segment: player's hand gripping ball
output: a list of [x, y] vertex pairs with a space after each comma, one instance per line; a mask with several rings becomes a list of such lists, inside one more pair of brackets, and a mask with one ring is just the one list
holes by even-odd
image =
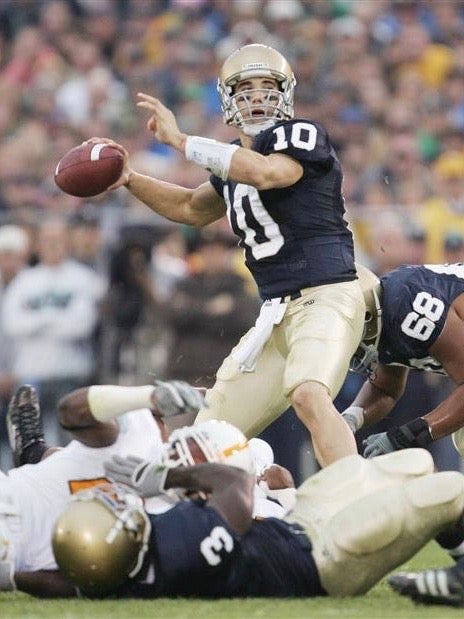
[[89, 144], [85, 143], [68, 151], [57, 164], [55, 172], [55, 181], [58, 187], [68, 194], [79, 197], [86, 197], [95, 196], [105, 191], [118, 180], [122, 173], [124, 162], [123, 156], [118, 150], [107, 144], [103, 143]]

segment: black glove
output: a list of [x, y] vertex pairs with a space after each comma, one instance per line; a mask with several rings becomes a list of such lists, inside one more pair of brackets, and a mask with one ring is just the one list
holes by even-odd
[[399, 427], [395, 427], [386, 432], [387, 436], [395, 448], [397, 450], [415, 447], [427, 447], [433, 440], [429, 425], [423, 418], [417, 418]]
[[399, 427], [395, 427], [386, 432], [369, 436], [363, 441], [364, 451], [363, 455], [368, 458], [403, 449], [418, 447], [426, 447], [434, 440], [431, 433], [428, 423], [422, 418], [417, 418], [406, 424]]

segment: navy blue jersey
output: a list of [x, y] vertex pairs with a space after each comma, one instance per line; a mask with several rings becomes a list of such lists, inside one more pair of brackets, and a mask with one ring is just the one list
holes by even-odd
[[258, 285], [260, 295], [264, 299], [286, 295], [306, 287], [356, 279], [353, 252], [353, 238], [344, 217], [345, 210], [342, 192], [342, 170], [325, 128], [320, 124], [298, 119], [279, 123], [259, 134], [254, 140], [252, 149], [264, 155], [279, 153], [287, 155], [299, 161], [303, 167], [302, 179], [290, 187], [260, 191], [251, 186], [230, 181], [224, 181], [213, 175], [210, 180], [216, 190], [225, 200], [230, 223], [234, 231], [240, 238], [239, 244], [245, 249], [246, 264]]
[[167, 597], [173, 596], [206, 598], [229, 597], [286, 597], [323, 595], [318, 575], [312, 556], [309, 539], [295, 526], [278, 519], [270, 518], [253, 522], [250, 530], [245, 536], [237, 536], [216, 510], [199, 501], [183, 501], [164, 514], [151, 516], [152, 530], [143, 571], [131, 585], [122, 589], [119, 594], [140, 597]]
[[464, 292], [464, 264], [447, 265], [403, 266], [380, 278], [382, 289], [382, 333], [379, 344], [379, 361], [384, 364], [398, 364], [418, 369], [444, 373], [441, 364], [429, 355], [429, 350], [443, 329], [449, 308], [455, 298]]

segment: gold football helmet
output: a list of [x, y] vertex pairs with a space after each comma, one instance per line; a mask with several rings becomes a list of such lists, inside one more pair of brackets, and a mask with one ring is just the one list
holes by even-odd
[[361, 343], [351, 361], [350, 366], [350, 370], [357, 373], [362, 373], [366, 371], [372, 370], [378, 361], [378, 344], [381, 336], [382, 320], [382, 311], [380, 301], [381, 286], [379, 278], [370, 270], [360, 264], [356, 264], [356, 267], [360, 285], [364, 296], [366, 307], [364, 330]]
[[[223, 64], [217, 86], [220, 98], [225, 123], [236, 126], [249, 135], [255, 135], [279, 121], [292, 118], [294, 114], [294, 90], [296, 82], [293, 72], [288, 62], [283, 55], [276, 50], [268, 46], [260, 44], [251, 44], [242, 47], [230, 55]], [[280, 90], [270, 89], [257, 89], [235, 92], [235, 87], [239, 82], [256, 77], [268, 77], [277, 80]], [[257, 92], [262, 94], [261, 100], [258, 106], [252, 106], [250, 99]]]
[[104, 484], [75, 494], [70, 503], [57, 520], [52, 537], [52, 545], [56, 561], [60, 569], [71, 583], [78, 587], [84, 594], [97, 596], [113, 590], [140, 570], [147, 547], [147, 542], [151, 529], [150, 522], [143, 507], [142, 499], [125, 487], [114, 484]]

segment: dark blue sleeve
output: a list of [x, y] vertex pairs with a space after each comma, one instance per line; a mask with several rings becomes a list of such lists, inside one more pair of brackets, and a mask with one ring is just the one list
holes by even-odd
[[210, 182], [220, 197], [223, 197], [223, 193], [224, 181], [220, 178], [212, 174], [210, 176]]

